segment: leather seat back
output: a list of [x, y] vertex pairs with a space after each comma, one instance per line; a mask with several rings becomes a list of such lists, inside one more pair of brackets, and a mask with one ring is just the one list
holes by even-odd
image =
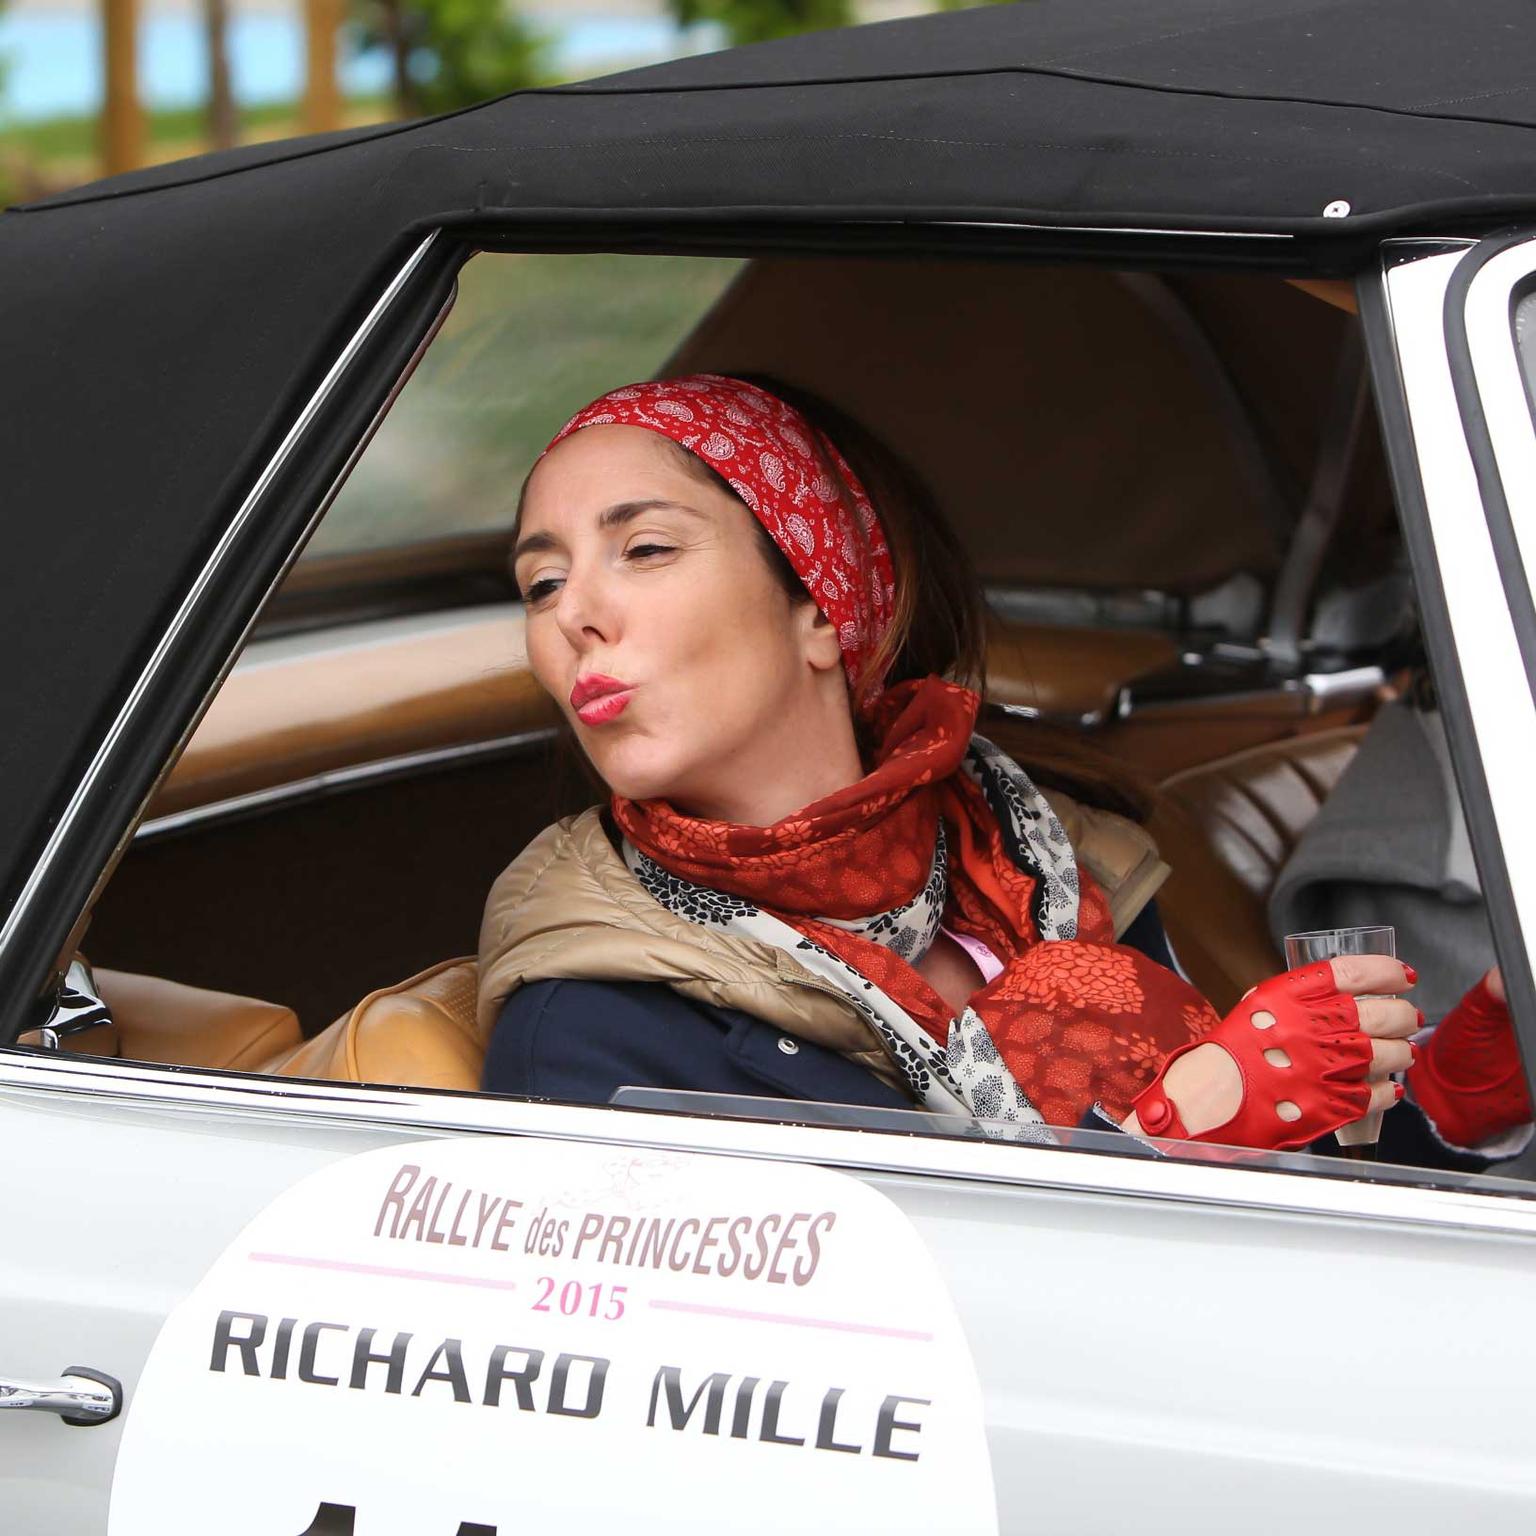
[[[158, 977], [98, 968], [92, 974], [96, 989], [112, 1015], [111, 1021], [63, 1038], [61, 1048], [70, 1052], [181, 1066], [259, 1072], [274, 1054], [292, 1050], [303, 1038], [299, 1021], [292, 1009], [265, 1001], [189, 986]], [[41, 1043], [38, 1031], [23, 1033], [18, 1043], [31, 1046]]]
[[[351, 1082], [477, 1091], [484, 1051], [476, 1031], [477, 962], [471, 957], [445, 961], [403, 982], [374, 991], [318, 1035], [306, 1042], [294, 1011], [283, 1006], [148, 976], [103, 969], [93, 971], [96, 987], [112, 1013], [112, 1021], [64, 1038], [63, 1050], [149, 1062]], [[40, 1044], [38, 1031], [21, 1036], [21, 1045]]]
[[474, 1091], [479, 1089], [484, 1050], [476, 1031], [477, 966], [472, 957], [446, 961], [394, 986], [376, 990], [315, 1037], [271, 1059], [260, 1070], [287, 1076], [339, 1081]]
[[1172, 775], [1160, 786], [1161, 798], [1149, 827], [1173, 872], [1159, 895], [1159, 908], [1177, 959], [1198, 988], [1224, 1013], [1256, 982], [1283, 969], [1283, 959], [1270, 935], [1266, 909], [1270, 889], [1301, 835], [1352, 760], [1366, 727], [1354, 726], [1287, 738]]

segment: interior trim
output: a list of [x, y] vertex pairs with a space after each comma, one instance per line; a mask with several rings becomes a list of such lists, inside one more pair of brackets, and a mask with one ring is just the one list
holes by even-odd
[[213, 823], [239, 819], [278, 808], [466, 762], [516, 755], [554, 740], [558, 733], [554, 726], [499, 737], [482, 742], [429, 749], [322, 772], [283, 784], [144, 820], [135, 833], [135, 843], [159, 839]]

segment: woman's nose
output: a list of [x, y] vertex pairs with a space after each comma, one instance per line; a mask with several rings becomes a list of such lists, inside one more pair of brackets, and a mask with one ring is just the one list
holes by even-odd
[[590, 574], [571, 571], [567, 576], [559, 595], [555, 613], [557, 623], [569, 644], [579, 653], [594, 646], [612, 642], [616, 638], [617, 620], [610, 597], [605, 591], [600, 578]]

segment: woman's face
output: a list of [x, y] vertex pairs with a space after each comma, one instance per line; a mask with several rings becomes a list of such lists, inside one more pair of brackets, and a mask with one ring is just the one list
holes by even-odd
[[597, 772], [615, 793], [631, 799], [666, 799], [691, 814], [765, 825], [852, 780], [859, 770], [836, 634], [809, 600], [792, 600], [768, 565], [752, 515], [733, 494], [690, 470], [680, 448], [645, 428], [615, 424], [579, 429], [547, 454], [532, 474], [524, 498], [513, 568], [527, 605], [527, 650], [534, 675], [562, 707]]

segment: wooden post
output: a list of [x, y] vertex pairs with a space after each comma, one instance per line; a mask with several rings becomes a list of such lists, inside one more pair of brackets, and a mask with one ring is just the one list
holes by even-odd
[[228, 42], [229, 14], [227, 0], [203, 0], [203, 18], [209, 64], [207, 118], [209, 144], [214, 149], [225, 149], [235, 146], [238, 131], [231, 79]]
[[325, 132], [341, 127], [341, 101], [337, 76], [337, 39], [343, 16], [343, 0], [303, 0], [306, 38], [306, 79], [303, 103], [303, 128], [309, 132]]
[[103, 173], [110, 175], [139, 168], [144, 158], [144, 120], [137, 89], [137, 0], [102, 0], [105, 90], [100, 130], [100, 151]]

